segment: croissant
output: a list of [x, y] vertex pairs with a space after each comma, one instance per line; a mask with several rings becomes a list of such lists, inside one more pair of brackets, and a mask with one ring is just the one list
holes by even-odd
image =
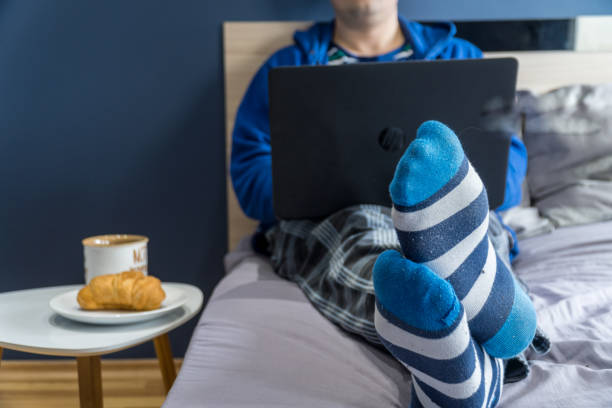
[[160, 280], [152, 276], [146, 276], [141, 272], [137, 270], [131, 270], [115, 274], [102, 275], [94, 278], [84, 287], [79, 292], [77, 296], [77, 300], [81, 308], [88, 310], [109, 309], [140, 310], [151, 310], [159, 308], [166, 295], [161, 286]]

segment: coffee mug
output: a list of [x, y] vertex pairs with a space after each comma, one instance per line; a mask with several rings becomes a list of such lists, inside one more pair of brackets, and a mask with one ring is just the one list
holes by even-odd
[[86, 238], [82, 240], [84, 254], [85, 282], [88, 283], [94, 277], [107, 274], [113, 274], [133, 269], [141, 270], [146, 276], [148, 268], [148, 263], [147, 246], [148, 240], [147, 236], [124, 234], [108, 234], [96, 236]]

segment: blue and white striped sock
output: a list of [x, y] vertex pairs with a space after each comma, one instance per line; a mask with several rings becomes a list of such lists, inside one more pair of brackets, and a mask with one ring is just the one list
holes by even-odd
[[531, 301], [514, 280], [510, 272], [497, 255], [488, 237], [489, 208], [486, 190], [480, 178], [465, 155], [457, 137], [449, 128], [439, 122], [429, 121], [421, 125], [417, 132], [417, 137], [408, 148], [398, 164], [390, 189], [393, 204], [392, 217], [404, 255], [414, 262], [425, 265], [451, 284], [466, 313], [470, 330], [474, 338], [492, 357], [509, 358], [518, 354], [530, 344], [536, 330], [536, 315]]
[[468, 328], [466, 315], [450, 284], [439, 277], [426, 266], [412, 262], [396, 251], [389, 250], [379, 256], [373, 270], [373, 281], [376, 294], [375, 327], [382, 344], [411, 372], [413, 378], [411, 407], [494, 407], [500, 399], [503, 385], [503, 368], [501, 360], [490, 357], [473, 339]]

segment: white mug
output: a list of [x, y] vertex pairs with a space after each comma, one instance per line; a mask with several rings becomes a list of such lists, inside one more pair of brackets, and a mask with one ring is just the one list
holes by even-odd
[[82, 240], [84, 253], [85, 283], [89, 283], [91, 279], [97, 276], [108, 274], [113, 274], [133, 269], [141, 270], [146, 276], [148, 269], [148, 259], [147, 248], [148, 238], [140, 235], [120, 234], [107, 234], [86, 238]]

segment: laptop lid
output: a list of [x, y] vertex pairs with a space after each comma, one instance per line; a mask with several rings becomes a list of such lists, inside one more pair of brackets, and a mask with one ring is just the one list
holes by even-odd
[[443, 122], [456, 132], [470, 160], [485, 184], [491, 209], [503, 203], [510, 141], [510, 134], [484, 129], [483, 115], [493, 104], [510, 106], [514, 102], [518, 62], [512, 58], [493, 59], [395, 62], [391, 63], [366, 63], [330, 66], [281, 67], [270, 70], [269, 77], [270, 118], [274, 204], [277, 217], [283, 219], [320, 218], [346, 207], [358, 204], [374, 204], [391, 206], [388, 186], [393, 176], [395, 167], [405, 149], [414, 138], [418, 127], [424, 121], [433, 119]]

